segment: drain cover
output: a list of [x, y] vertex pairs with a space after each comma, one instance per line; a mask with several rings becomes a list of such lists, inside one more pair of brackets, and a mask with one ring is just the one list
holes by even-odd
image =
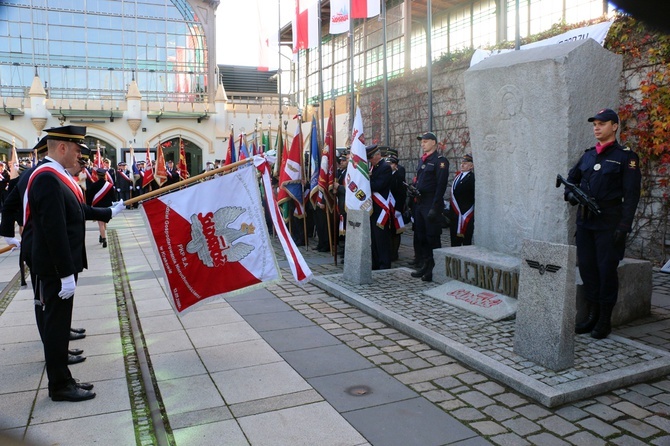
[[362, 385], [358, 386], [353, 386], [346, 389], [346, 393], [347, 393], [354, 396], [363, 396], [372, 393], [372, 391], [370, 387]]

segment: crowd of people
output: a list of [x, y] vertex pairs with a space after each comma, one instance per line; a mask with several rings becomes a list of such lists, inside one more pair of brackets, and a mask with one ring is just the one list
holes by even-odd
[[[44, 347], [49, 395], [55, 401], [81, 401], [94, 398], [93, 385], [73, 378], [68, 366], [85, 360], [82, 349], [69, 349], [69, 341], [85, 337], [85, 329], [71, 327], [72, 311], [78, 276], [87, 266], [85, 239], [85, 220], [98, 221], [102, 249], [107, 247], [106, 224], [126, 207], [124, 202], [159, 186], [143, 180], [144, 162], [138, 163], [139, 173], [130, 171], [123, 160], [112, 170], [110, 160], [104, 159], [100, 167], [92, 168], [89, 148], [83, 143], [87, 127], [66, 126], [46, 130], [47, 135], [38, 142], [33, 151], [42, 159], [33, 167], [23, 166], [22, 174], [10, 181], [4, 164], [0, 162], [0, 178], [2, 214], [0, 233], [8, 244], [20, 247], [20, 261], [29, 267], [35, 302], [36, 323]], [[410, 275], [423, 281], [431, 281], [435, 264], [433, 250], [441, 247], [441, 231], [449, 227], [451, 246], [469, 245], [473, 243], [475, 190], [474, 160], [471, 154], [464, 155], [451, 183], [448, 196], [449, 161], [438, 149], [438, 139], [434, 133], [427, 132], [418, 137], [422, 151], [414, 177], [408, 182], [396, 150], [376, 145], [366, 147], [373, 207], [370, 218], [371, 234], [372, 270], [389, 269], [397, 258], [401, 232], [405, 225], [412, 225], [416, 270]], [[587, 315], [575, 325], [576, 334], [588, 333], [597, 340], [607, 337], [611, 331], [611, 314], [618, 297], [617, 265], [624, 253], [626, 238], [631, 229], [640, 195], [641, 174], [637, 154], [617, 142], [618, 116], [612, 109], [603, 109], [590, 118], [597, 144], [586, 151], [568, 175], [568, 184], [581, 191], [566, 189], [565, 200], [578, 207], [576, 239], [578, 263], [588, 305]], [[317, 234], [319, 251], [337, 250], [343, 256], [346, 214], [347, 169], [351, 153], [345, 152], [337, 156], [336, 184], [333, 191], [338, 219], [324, 218], [324, 210], [308, 206], [307, 219], [311, 219], [310, 226], [295, 223], [293, 235], [298, 246], [304, 244], [305, 228]], [[172, 161], [167, 161], [167, 184], [177, 183], [181, 176]], [[587, 206], [581, 195], [589, 196], [598, 206]], [[22, 230], [20, 241], [15, 234], [16, 223]], [[206, 171], [219, 167], [207, 164]]]

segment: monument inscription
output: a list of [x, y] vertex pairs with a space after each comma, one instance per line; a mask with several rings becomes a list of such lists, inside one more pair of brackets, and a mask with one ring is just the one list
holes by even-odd
[[446, 256], [445, 259], [446, 276], [457, 280], [461, 282], [473, 285], [486, 290], [516, 298], [518, 294], [519, 282], [519, 276], [518, 272], [508, 271], [456, 257]]

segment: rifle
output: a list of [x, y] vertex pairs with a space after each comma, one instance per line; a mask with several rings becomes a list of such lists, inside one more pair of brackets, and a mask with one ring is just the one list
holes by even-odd
[[403, 186], [404, 184], [407, 189], [407, 193], [408, 197], [413, 198], [420, 198], [421, 194], [419, 190], [414, 186], [403, 181]]
[[566, 180], [558, 173], [556, 180], [556, 188], [560, 187], [561, 183], [564, 185], [569, 193], [572, 193], [575, 198], [583, 207], [587, 208], [596, 215], [601, 215], [601, 210], [596, 201], [585, 193], [576, 185], [571, 183]]

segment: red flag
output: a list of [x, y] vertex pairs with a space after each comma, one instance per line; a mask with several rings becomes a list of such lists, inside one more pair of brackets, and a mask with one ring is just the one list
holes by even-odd
[[326, 207], [331, 211], [335, 201], [334, 192], [335, 194], [334, 185], [335, 181], [334, 162], [335, 144], [333, 130], [334, 126], [332, 109], [331, 109], [324, 142], [324, 146], [321, 152], [321, 156], [318, 181], [316, 203], [321, 207]]
[[351, 18], [367, 18], [376, 16], [380, 14], [380, 0], [351, 0]]
[[[144, 202], [142, 208], [152, 233], [152, 240], [158, 253], [171, 297], [171, 302], [177, 312], [181, 313], [204, 301], [240, 289], [279, 279], [280, 277], [267, 229], [254, 169], [241, 169], [233, 173], [216, 177], [187, 188]], [[236, 193], [220, 193], [232, 190]]]
[[101, 155], [100, 151], [100, 147], [99, 143], [96, 144], [97, 150], [94, 159], [94, 167], [97, 168], [103, 167], [103, 164]]
[[145, 168], [142, 183], [142, 187], [145, 187], [151, 183], [154, 179], [154, 172], [152, 162], [150, 156], [149, 144], [147, 143], [146, 151], [145, 164]]
[[320, 2], [316, 0], [296, 0], [296, 5], [295, 16], [293, 22], [293, 52], [296, 53], [301, 49], [306, 49], [316, 47], [320, 38], [319, 25], [319, 6]]
[[163, 152], [160, 142], [157, 147], [157, 153], [156, 160], [155, 173], [154, 177], [160, 188], [167, 180], [167, 170]]
[[303, 146], [300, 119], [292, 143], [292, 144], [280, 173], [279, 182], [279, 190], [277, 196], [277, 202], [280, 205], [292, 199], [295, 204], [295, 212], [298, 217], [304, 216], [303, 172], [302, 163]]
[[224, 165], [229, 165], [235, 162], [235, 147], [234, 138], [232, 130], [231, 131], [230, 135], [228, 139], [229, 145], [228, 143], [228, 148], [224, 162]]
[[179, 157], [178, 168], [181, 179], [188, 179], [189, 175], [187, 167], [185, 151], [184, 144], [183, 140], [180, 137]]

